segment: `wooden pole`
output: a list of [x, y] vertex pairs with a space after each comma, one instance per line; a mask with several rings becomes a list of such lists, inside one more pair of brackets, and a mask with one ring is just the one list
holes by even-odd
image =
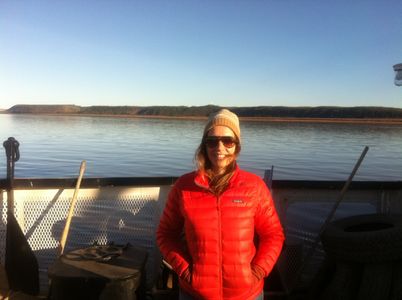
[[78, 193], [82, 179], [86, 166], [86, 161], [82, 161], [81, 164], [79, 174], [73, 196], [71, 202], [69, 210], [64, 229], [63, 230], [60, 242], [58, 249], [58, 256], [62, 255], [63, 254], [70, 226], [72, 217], [73, 215]]

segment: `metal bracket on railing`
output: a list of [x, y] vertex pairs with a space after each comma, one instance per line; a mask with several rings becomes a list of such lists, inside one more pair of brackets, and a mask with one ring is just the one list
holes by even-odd
[[5, 149], [7, 161], [7, 186], [8, 184], [7, 190], [8, 192], [7, 197], [7, 201], [8, 211], [12, 213], [13, 213], [14, 207], [14, 199], [12, 190], [13, 188], [14, 173], [15, 167], [15, 162], [19, 160], [20, 156], [19, 149], [19, 143], [14, 137], [10, 137], [5, 142], [4, 140], [3, 145]]
[[264, 177], [264, 181], [270, 190], [272, 188], [273, 172], [274, 166], [272, 165], [270, 170], [265, 170]]

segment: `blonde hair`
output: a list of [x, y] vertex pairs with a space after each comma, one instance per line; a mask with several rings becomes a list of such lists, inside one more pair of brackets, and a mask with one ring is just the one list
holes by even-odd
[[214, 194], [219, 195], [223, 193], [226, 189], [233, 175], [237, 165], [236, 158], [240, 152], [241, 148], [240, 142], [237, 136], [235, 135], [236, 142], [234, 155], [235, 157], [231, 163], [226, 167], [224, 172], [220, 174], [216, 174], [212, 172], [212, 165], [208, 157], [207, 152], [205, 140], [208, 132], [204, 132], [202, 140], [199, 146], [196, 151], [194, 159], [199, 172], [205, 174], [209, 179], [210, 187]]

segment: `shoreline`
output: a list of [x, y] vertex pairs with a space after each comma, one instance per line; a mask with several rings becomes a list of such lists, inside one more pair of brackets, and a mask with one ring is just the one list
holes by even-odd
[[[402, 125], [402, 119], [396, 118], [395, 119], [391, 118], [319, 118], [285, 117], [239, 117], [240, 120], [250, 122], [294, 123], [323, 123], [346, 124], [373, 124], [396, 125]], [[122, 118], [132, 119], [130, 118], [145, 119], [160, 119], [183, 120], [206, 120], [208, 116], [177, 116], [155, 115], [140, 115], [118, 114], [95, 114], [73, 113], [9, 113], [4, 111], [0, 111], [0, 114], [14, 115], [55, 116], [67, 116], [90, 117]]]

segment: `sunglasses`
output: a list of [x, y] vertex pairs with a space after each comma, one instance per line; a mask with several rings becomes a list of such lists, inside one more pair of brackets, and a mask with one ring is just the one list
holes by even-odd
[[226, 148], [230, 148], [234, 147], [237, 143], [237, 142], [234, 137], [228, 136], [207, 136], [205, 139], [205, 143], [208, 148], [214, 148], [218, 147], [219, 143], [220, 140]]

